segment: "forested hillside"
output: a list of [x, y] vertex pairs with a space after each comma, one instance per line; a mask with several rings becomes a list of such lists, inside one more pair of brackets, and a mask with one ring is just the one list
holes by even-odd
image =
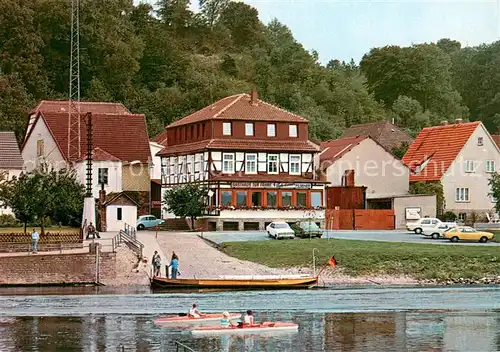
[[[457, 118], [483, 120], [490, 130], [496, 132], [500, 117], [500, 43], [471, 48], [461, 48], [459, 42], [443, 39], [437, 43], [404, 47], [390, 46], [372, 49], [358, 64], [340, 62], [334, 58], [325, 66], [320, 64], [316, 52], [309, 52], [295, 40], [291, 31], [277, 20], [265, 25], [259, 21], [257, 10], [243, 3], [226, 0], [200, 0], [201, 12], [195, 14], [189, 10], [189, 0], [160, 0], [155, 8], [145, 4], [134, 6], [132, 0], [81, 0], [81, 78], [82, 100], [121, 101], [132, 111], [146, 114], [151, 137], [162, 130], [163, 126], [224, 96], [247, 91], [256, 86], [262, 99], [307, 117], [310, 121], [311, 137], [323, 140], [336, 137], [351, 124], [391, 118], [414, 135], [423, 126]], [[14, 130], [20, 138], [27, 122], [27, 113], [40, 99], [66, 99], [68, 94], [70, 35], [70, 1], [36, 0], [0, 0], [0, 130]], [[333, 27], [331, 41], [343, 39], [335, 37]]]

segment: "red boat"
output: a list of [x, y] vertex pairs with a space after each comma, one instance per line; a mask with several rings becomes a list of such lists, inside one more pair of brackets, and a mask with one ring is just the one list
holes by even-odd
[[298, 330], [298, 325], [294, 323], [274, 322], [264, 322], [260, 324], [237, 326], [224, 327], [218, 326], [208, 326], [196, 328], [191, 331], [193, 335], [202, 335], [235, 334], [241, 333], [250, 334], [260, 333], [267, 332], [281, 332], [285, 331], [292, 332]]
[[[180, 326], [200, 324], [207, 323], [207, 322], [212, 323], [215, 321], [219, 321], [224, 318], [222, 313], [214, 313], [212, 314], [203, 314], [200, 318], [196, 318], [186, 315], [181, 315], [169, 317], [164, 317], [155, 319], [154, 322], [155, 324], [163, 326]], [[239, 313], [230, 313], [229, 319], [234, 320], [239, 319], [242, 315]]]

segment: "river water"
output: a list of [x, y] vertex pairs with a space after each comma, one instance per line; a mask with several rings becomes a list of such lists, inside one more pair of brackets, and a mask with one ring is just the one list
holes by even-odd
[[[17, 351], [176, 351], [173, 341], [182, 342], [196, 351], [409, 351], [500, 351], [500, 287], [478, 287], [356, 288], [289, 291], [181, 293], [154, 293], [144, 290], [115, 291], [101, 288], [15, 289], [0, 290], [0, 352]], [[228, 311], [241, 312], [247, 309], [253, 309], [257, 320], [294, 321], [300, 325], [297, 333], [195, 338], [188, 330], [160, 328], [151, 323], [154, 318], [174, 313], [185, 312], [193, 302], [197, 302], [201, 311]]]

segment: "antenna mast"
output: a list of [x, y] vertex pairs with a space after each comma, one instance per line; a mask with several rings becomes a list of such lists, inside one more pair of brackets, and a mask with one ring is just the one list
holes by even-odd
[[79, 10], [80, 0], [71, 0], [71, 42], [70, 65], [69, 92], [68, 128], [68, 150], [67, 155], [70, 162], [74, 162], [81, 157], [80, 103], [80, 52], [79, 48], [80, 44], [79, 27]]

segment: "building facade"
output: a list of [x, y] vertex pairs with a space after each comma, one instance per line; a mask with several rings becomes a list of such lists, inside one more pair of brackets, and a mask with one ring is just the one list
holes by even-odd
[[292, 222], [311, 217], [320, 218], [324, 217], [324, 184], [316, 174], [315, 156], [319, 151], [319, 147], [308, 140], [307, 120], [303, 118], [258, 99], [255, 89], [251, 94], [241, 94], [225, 98], [172, 124], [167, 126], [168, 142], [164, 150], [158, 154], [162, 157], [162, 188], [166, 189], [183, 184], [197, 182], [207, 187], [207, 215], [206, 220], [210, 229], [235, 229], [254, 228], [263, 229], [267, 223], [277, 219]]
[[[15, 177], [19, 177], [24, 168], [24, 162], [20, 152], [15, 133], [10, 131], [0, 131], [0, 183], [10, 181]], [[12, 210], [0, 203], [0, 215], [13, 215]]]

